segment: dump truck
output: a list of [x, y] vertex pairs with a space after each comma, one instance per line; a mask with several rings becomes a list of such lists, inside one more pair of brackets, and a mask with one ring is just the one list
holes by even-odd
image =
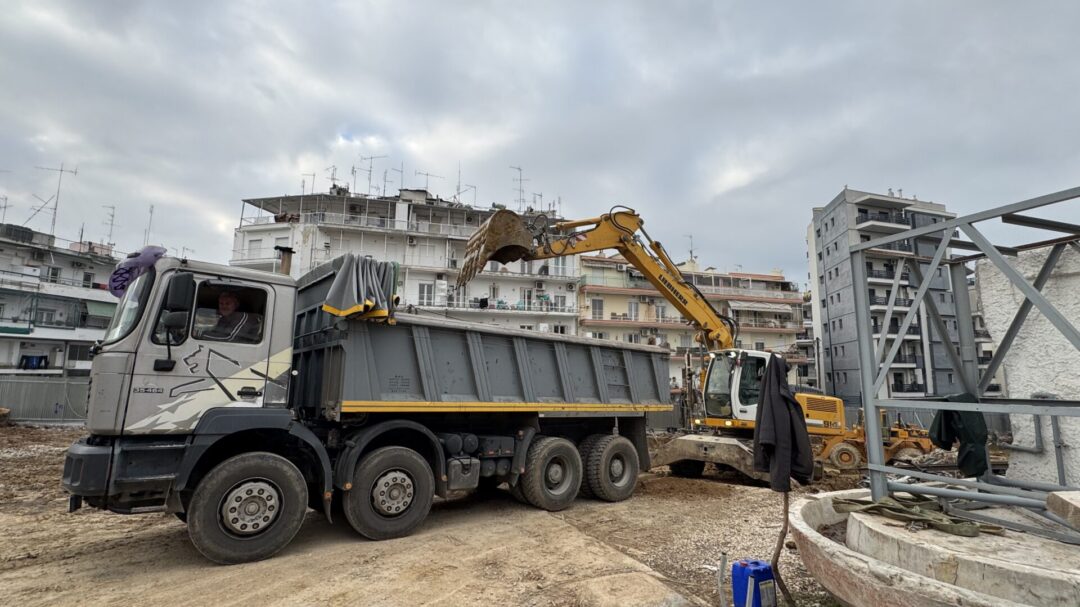
[[228, 564], [266, 559], [284, 548], [299, 530], [309, 506], [335, 522], [342, 518], [359, 534], [374, 541], [405, 536], [423, 522], [435, 499], [505, 483], [518, 500], [552, 512], [568, 507], [581, 493], [615, 503], [633, 493], [639, 470], [650, 468], [644, 413], [669, 409], [667, 389], [668, 352], [662, 348], [519, 330], [394, 311], [395, 267], [345, 255], [298, 278], [164, 256], [164, 250], [145, 250], [120, 264], [109, 285], [121, 298], [103, 340], [94, 349], [86, 435], [68, 449], [62, 475], [71, 511], [85, 505], [118, 513], [169, 512], [185, 521], [193, 545], [211, 561]]

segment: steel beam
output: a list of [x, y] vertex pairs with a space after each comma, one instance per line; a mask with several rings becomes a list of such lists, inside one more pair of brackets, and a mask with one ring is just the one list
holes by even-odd
[[[880, 418], [876, 407], [877, 395], [874, 378], [877, 358], [874, 354], [871, 333], [868, 329], [871, 324], [867, 276], [865, 265], [865, 255], [861, 250], [851, 254], [850, 258], [856, 321], [856, 333], [860, 366], [860, 376], [865, 432], [867, 436], [876, 437], [880, 436]], [[870, 471], [870, 486], [872, 498], [876, 501], [885, 497], [888, 491], [886, 474], [876, 471]], [[870, 463], [881, 465], [885, 463], [884, 449], [881, 440], [869, 440], [866, 444], [868, 459]]]
[[966, 224], [960, 227], [982, 250], [987, 257], [1043, 314], [1072, 344], [1076, 349], [1080, 350], [1080, 332], [1037, 290], [995, 250], [985, 236], [971, 224]]
[[1014, 213], [1009, 213], [1001, 216], [1001, 221], [1004, 223], [1067, 233], [1080, 234], [1080, 225], [1016, 214]]
[[981, 396], [983, 391], [979, 386], [979, 380], [977, 358], [977, 349], [974, 333], [972, 309], [967, 282], [967, 268], [963, 265], [953, 265], [949, 267], [950, 278], [953, 294], [953, 299], [961, 360], [963, 367], [959, 372], [964, 379], [964, 386], [972, 388], [968, 391], [977, 396]]
[[[888, 327], [891, 320], [895, 302], [899, 289], [899, 284], [907, 261], [900, 257], [893, 279], [890, 296], [888, 300], [885, 316], [882, 322], [882, 327]], [[875, 360], [880, 361], [885, 352], [885, 345], [887, 341], [888, 330], [883, 330], [878, 342], [875, 352]]]
[[[995, 352], [979, 384], [980, 393], [986, 389], [1002, 363], [1024, 323], [1033, 305], [1030, 299], [1025, 298], [1021, 303], [1009, 326], [997, 347]], [[1057, 264], [1064, 249], [1065, 244], [1058, 244], [1052, 248], [1036, 278], [1033, 287], [1040, 292], [1048, 280]]]
[[1002, 495], [961, 490], [915, 484], [907, 484], [889, 481], [886, 487], [893, 492], [917, 493], [942, 497], [963, 499], [1005, 505], [1017, 506], [1039, 510], [1046, 510], [1046, 503], [1037, 499], [1019, 497], [1010, 495]]
[[1004, 215], [1032, 209], [1080, 197], [1080, 186], [1057, 192], [994, 208], [957, 218], [951, 219], [861, 243], [851, 246], [851, 252], [860, 251], [905, 239], [918, 237], [946, 229], [950, 230], [964, 225], [978, 222]]
[[[977, 386], [971, 378], [965, 375], [963, 361], [951, 339], [946, 325], [932, 297], [924, 299], [930, 317], [941, 337], [943, 347], [954, 370], [959, 376], [966, 392], [977, 396]], [[912, 270], [913, 276], [919, 279], [920, 270], [914, 266]], [[931, 269], [928, 282], [932, 281], [933, 274]], [[933, 342], [931, 338], [930, 342], [931, 350]], [[970, 310], [968, 315], [970, 319]]]
[[986, 413], [998, 413], [1055, 415], [1073, 417], [1080, 417], [1080, 403], [1073, 401], [1035, 401], [1016, 399], [981, 398], [979, 403], [949, 402], [938, 400], [914, 399], [910, 400], [894, 399], [881, 399], [876, 401], [877, 407], [886, 409], [903, 408], [935, 411], [945, 409], [959, 411], [976, 411]]
[[958, 486], [981, 490], [1002, 495], [1012, 495], [1018, 497], [1026, 497], [1034, 499], [1040, 498], [1045, 500], [1046, 496], [1044, 491], [1041, 495], [1033, 496], [1031, 491], [1027, 491], [1023, 489], [989, 484], [971, 480], [953, 478], [914, 470], [910, 470], [886, 465], [867, 464], [869, 469], [896, 475], [904, 475], [926, 481], [940, 482]]

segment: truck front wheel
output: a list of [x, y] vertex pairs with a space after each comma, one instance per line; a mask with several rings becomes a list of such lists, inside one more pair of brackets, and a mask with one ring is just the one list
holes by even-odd
[[214, 467], [198, 484], [192, 496], [187, 513], [189, 535], [196, 549], [210, 560], [222, 564], [233, 564], [262, 560], [280, 551], [292, 540], [302, 525], [307, 509], [307, 486], [303, 475], [293, 463], [281, 456], [266, 452], [251, 452], [232, 457]]
[[423, 522], [431, 508], [434, 492], [434, 478], [428, 462], [417, 452], [406, 447], [391, 446], [378, 449], [364, 456], [357, 464], [352, 489], [345, 494], [344, 507], [346, 517], [352, 527], [362, 535], [372, 540], [380, 540], [402, 537], [410, 533]]

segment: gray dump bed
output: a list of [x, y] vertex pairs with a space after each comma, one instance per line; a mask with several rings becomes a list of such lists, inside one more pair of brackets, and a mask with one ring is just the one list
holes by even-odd
[[663, 348], [513, 329], [446, 318], [440, 315], [395, 313], [396, 324], [336, 318], [321, 309], [336, 270], [333, 261], [299, 280], [294, 348], [294, 404], [319, 408], [321, 416], [335, 418], [343, 414], [386, 412], [545, 412], [549, 414], [636, 413], [669, 409], [667, 377], [669, 351]]

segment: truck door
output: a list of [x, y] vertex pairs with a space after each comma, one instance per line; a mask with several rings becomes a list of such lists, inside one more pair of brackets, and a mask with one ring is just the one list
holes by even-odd
[[211, 408], [227, 406], [261, 407], [268, 373], [270, 332], [275, 293], [267, 286], [259, 283], [174, 272], [168, 277], [170, 281], [194, 280], [195, 285], [193, 298], [186, 310], [179, 312], [169, 310], [167, 286], [160, 292], [152, 320], [141, 340], [133, 375], [127, 415], [124, 424], [124, 433], [186, 433], [191, 431], [203, 413]]

